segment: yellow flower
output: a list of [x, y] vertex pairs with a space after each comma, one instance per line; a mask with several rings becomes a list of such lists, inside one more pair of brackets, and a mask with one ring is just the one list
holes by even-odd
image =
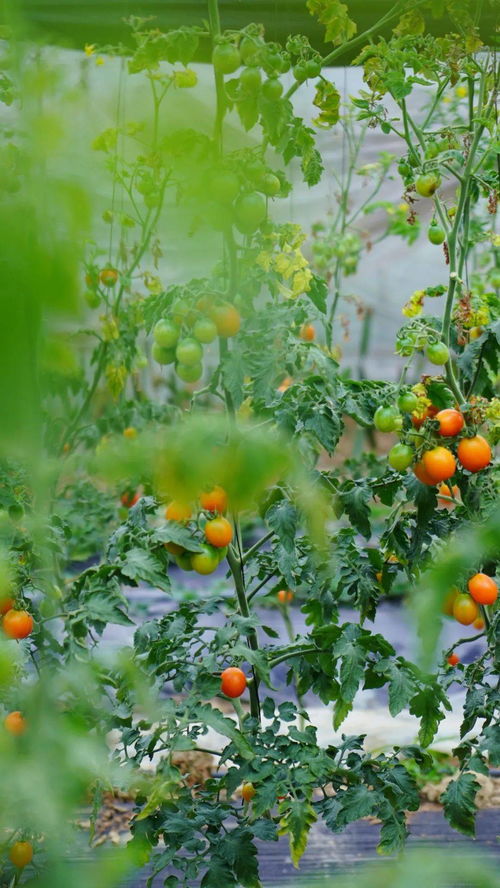
[[295, 268], [293, 257], [291, 253], [280, 252], [274, 258], [274, 269], [286, 279], [290, 278]]
[[95, 44], [85, 44], [84, 51], [86, 56], [88, 57], [92, 56], [95, 52]]
[[101, 57], [97, 57], [95, 62], [96, 66], [103, 66], [105, 62], [104, 58]]
[[109, 388], [115, 400], [123, 390], [127, 376], [127, 371], [125, 365], [108, 364], [105, 370], [105, 373]]
[[269, 272], [273, 259], [273, 253], [269, 251], [261, 251], [258, 255], [256, 259], [257, 264], [261, 267], [264, 271]]
[[296, 272], [293, 276], [292, 285], [292, 295], [295, 297], [309, 290], [312, 277], [312, 273], [309, 268], [305, 268]]
[[163, 287], [161, 282], [158, 277], [146, 272], [144, 276], [144, 281], [145, 285], [150, 292], [155, 295], [159, 295], [163, 291]]
[[101, 324], [102, 334], [104, 341], [108, 342], [119, 338], [119, 330], [117, 322], [115, 318], [111, 316], [100, 316]]
[[455, 90], [455, 95], [459, 98], [465, 98], [468, 94], [468, 90], [466, 86], [457, 86]]
[[198, 80], [196, 72], [191, 69], [186, 69], [184, 70], [178, 70], [174, 71], [174, 83], [176, 87], [183, 88], [187, 88], [196, 86]]

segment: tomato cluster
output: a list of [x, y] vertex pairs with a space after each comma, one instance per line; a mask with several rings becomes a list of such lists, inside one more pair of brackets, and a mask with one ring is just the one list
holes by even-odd
[[227, 301], [216, 300], [211, 306], [206, 298], [201, 297], [192, 308], [187, 303], [180, 300], [173, 303], [169, 317], [161, 317], [153, 328], [153, 344], [151, 353], [154, 360], [162, 365], [175, 364], [175, 370], [180, 379], [189, 383], [197, 382], [203, 374], [203, 346], [211, 343], [218, 337], [225, 339], [237, 335], [241, 325], [241, 317], [235, 306]]
[[214, 572], [222, 560], [226, 557], [229, 545], [233, 536], [232, 524], [223, 516], [227, 509], [227, 494], [221, 486], [215, 486], [199, 495], [199, 506], [195, 511], [191, 504], [176, 500], [171, 501], [166, 508], [165, 515], [166, 520], [187, 524], [192, 532], [193, 541], [196, 545], [196, 550], [190, 550], [174, 542], [167, 542], [165, 546], [178, 566], [187, 572], [192, 570], [202, 575], [208, 575]]
[[447, 616], [452, 616], [463, 625], [472, 625], [481, 632], [485, 627], [485, 621], [480, 611], [480, 606], [484, 607], [495, 604], [498, 598], [498, 586], [495, 580], [489, 575], [479, 572], [472, 576], [467, 583], [467, 592], [462, 591], [455, 587], [450, 592], [443, 605], [443, 611]]

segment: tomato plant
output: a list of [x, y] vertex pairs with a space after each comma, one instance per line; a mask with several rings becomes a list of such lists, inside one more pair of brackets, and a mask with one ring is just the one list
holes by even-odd
[[[119, 73], [117, 117], [99, 133], [100, 114], [86, 120], [85, 139], [97, 154], [87, 170], [109, 175], [106, 203], [86, 231], [73, 180], [60, 184], [51, 170], [64, 145], [46, 107], [67, 109], [71, 96], [38, 53], [24, 50], [0, 83], [0, 95], [10, 103], [24, 98], [26, 70], [39, 101], [19, 101], [19, 148], [6, 128], [0, 161], [15, 187], [0, 204], [6, 297], [2, 302], [2, 448], [0, 456], [0, 685], [6, 761], [3, 780], [16, 805], [0, 815], [9, 884], [21, 884], [40, 837], [50, 869], [84, 798], [98, 811], [104, 787], [123, 785], [135, 802], [129, 851], [171, 885], [173, 859], [183, 883], [259, 885], [257, 842], [287, 835], [293, 864], [298, 864], [316, 819], [335, 831], [364, 816], [381, 820], [380, 851], [396, 852], [407, 836], [406, 815], [421, 803], [414, 771], [432, 768], [428, 750], [450, 706], [449, 684], [458, 682], [466, 699], [453, 779], [441, 800], [453, 827], [472, 835], [478, 786], [473, 773], [497, 766], [498, 579], [500, 524], [498, 509], [500, 246], [494, 225], [499, 190], [495, 134], [496, 62], [477, 34], [472, 3], [396, 4], [382, 19], [395, 30], [358, 35], [348, 4], [307, 2], [332, 47], [323, 58], [300, 33], [279, 44], [258, 23], [222, 31], [217, 0], [207, 0], [207, 22], [164, 31], [146, 19], [131, 17], [132, 40], [115, 47], [88, 45], [80, 62], [99, 77], [100, 60]], [[403, 323], [390, 350], [397, 371], [388, 379], [371, 378], [370, 304], [357, 295], [354, 275], [382, 237], [402, 237], [410, 253], [423, 228], [425, 249], [442, 263], [435, 281], [415, 262], [412, 272], [421, 283], [415, 292], [387, 294], [402, 307]], [[406, 710], [419, 722], [413, 742], [374, 754], [344, 724], [364, 688], [387, 688], [390, 717]], [[414, 663], [372, 627], [379, 607], [403, 587], [419, 623], [422, 660]], [[286, 217], [298, 176], [310, 188], [331, 175], [332, 210], [308, 232]], [[174, 754], [201, 752], [210, 740], [218, 763], [193, 792]], [[335, 78], [336, 65], [346, 47], [356, 51], [364, 88], [343, 102]], [[341, 168], [326, 171], [317, 136], [321, 130], [340, 135], [346, 151]], [[308, 700], [330, 709], [333, 728], [327, 747], [320, 742]], [[276, 702], [274, 669], [284, 666], [293, 699]], [[312, 107], [306, 121], [298, 115], [293, 98], [308, 80]], [[211, 58], [209, 102], [198, 88], [198, 59]], [[433, 14], [451, 16], [454, 34], [433, 36]], [[383, 147], [372, 164], [361, 161], [374, 129]], [[341, 342], [357, 336], [357, 362], [344, 360]], [[103, 650], [115, 625], [128, 634], [127, 643]], [[452, 646], [446, 650], [439, 632], [443, 618], [451, 618]], [[480, 652], [472, 664], [467, 653], [473, 629], [478, 628]], [[31, 756], [40, 781], [26, 781], [22, 768]], [[370, 215], [384, 220], [379, 238], [368, 233]], [[284, 623], [284, 636], [267, 624], [269, 610]], [[364, 196], [354, 199], [352, 184], [360, 175]], [[378, 199], [395, 182], [397, 201]], [[293, 619], [299, 607], [305, 620], [299, 636]], [[154, 589], [155, 608], [149, 608], [146, 589]]]

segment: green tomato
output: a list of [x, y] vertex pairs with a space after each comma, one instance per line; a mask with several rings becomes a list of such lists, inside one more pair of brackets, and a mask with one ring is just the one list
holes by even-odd
[[444, 365], [450, 360], [450, 353], [446, 344], [440, 341], [441, 342], [429, 343], [426, 348], [425, 351], [427, 357], [430, 362], [436, 365]]
[[158, 321], [153, 329], [153, 336], [155, 343], [164, 348], [171, 349], [177, 344], [180, 333], [179, 327], [177, 325], [166, 319], [163, 318]]
[[400, 413], [396, 407], [392, 406], [387, 406], [381, 405], [376, 410], [373, 418], [373, 422], [376, 429], [382, 432], [392, 432], [401, 427], [402, 423], [402, 418]]
[[281, 184], [278, 177], [271, 173], [266, 173], [261, 179], [259, 185], [259, 190], [267, 196], [272, 197], [276, 196], [281, 191]]
[[94, 308], [98, 307], [101, 301], [100, 296], [97, 291], [88, 289], [84, 294], [84, 298], [87, 304], [90, 308]]
[[177, 363], [175, 369], [178, 377], [185, 382], [190, 383], [196, 382], [201, 378], [203, 371], [203, 367], [201, 362], [194, 364], [187, 364]]
[[412, 168], [405, 159], [401, 159], [398, 165], [398, 171], [403, 178], [407, 178], [411, 176], [412, 172]]
[[194, 571], [202, 575], [208, 575], [214, 572], [217, 568], [219, 564], [219, 560], [218, 551], [213, 547], [207, 544], [203, 544], [201, 552], [196, 552], [191, 555], [191, 564]]
[[302, 83], [306, 81], [308, 77], [308, 74], [306, 64], [302, 62], [298, 62], [293, 68], [293, 73], [294, 77], [297, 82]]
[[256, 192], [250, 192], [241, 196], [236, 203], [236, 226], [241, 233], [248, 234], [254, 233], [266, 216], [266, 203], [262, 195]]
[[226, 558], [228, 551], [229, 546], [226, 546], [216, 549], [218, 556], [219, 563], [220, 563]]
[[391, 448], [388, 455], [388, 461], [390, 466], [397, 471], [401, 472], [407, 469], [412, 464], [414, 457], [414, 452], [412, 448], [406, 444], [398, 443]]
[[185, 301], [178, 299], [171, 305], [171, 313], [173, 320], [176, 324], [181, 325], [186, 319], [190, 311], [189, 305]]
[[431, 173], [422, 174], [416, 179], [415, 186], [417, 192], [420, 196], [428, 198], [432, 197], [439, 187], [441, 183], [441, 178], [438, 172], [429, 172]]
[[203, 354], [203, 350], [198, 340], [192, 337], [188, 337], [178, 342], [175, 353], [177, 362], [182, 365], [195, 365], [202, 361]]
[[239, 79], [240, 85], [243, 92], [249, 95], [254, 96], [259, 93], [261, 86], [261, 74], [259, 69], [254, 67], [245, 67], [241, 73]]
[[187, 571], [193, 571], [192, 560], [192, 554], [188, 552], [184, 552], [174, 557], [176, 563], [182, 570]]
[[407, 413], [411, 413], [417, 408], [418, 404], [418, 398], [416, 394], [410, 390], [400, 393], [397, 401], [397, 405], [400, 411]]
[[426, 159], [432, 159], [436, 157], [440, 153], [440, 149], [438, 145], [434, 139], [430, 139], [426, 145], [425, 154]]
[[305, 67], [307, 74], [307, 78], [313, 78], [319, 76], [321, 73], [321, 62], [317, 60], [311, 59], [305, 63]]
[[252, 37], [244, 36], [239, 45], [239, 51], [242, 62], [246, 65], [250, 65], [257, 60], [256, 59], [259, 52], [259, 45]]
[[154, 208], [160, 205], [160, 194], [156, 193], [152, 193], [150, 194], [144, 195], [144, 201], [145, 205], [149, 208]]
[[446, 238], [446, 234], [443, 228], [435, 223], [431, 223], [427, 233], [428, 239], [431, 243], [435, 245], [439, 245], [443, 243]]
[[146, 173], [136, 180], [135, 185], [136, 190], [143, 195], [151, 194], [156, 188], [154, 177], [150, 174]]
[[151, 354], [153, 359], [158, 363], [164, 365], [172, 364], [175, 360], [175, 349], [169, 349], [159, 345], [155, 342], [152, 347]]
[[210, 318], [202, 318], [195, 323], [192, 331], [195, 338], [200, 342], [206, 344], [213, 342], [217, 336], [217, 326]]
[[209, 185], [210, 196], [216, 201], [223, 204], [230, 204], [234, 201], [238, 194], [240, 189], [240, 184], [238, 176], [233, 172], [229, 170], [222, 170], [214, 173], [211, 177]]
[[283, 86], [281, 82], [277, 77], [271, 77], [264, 82], [262, 89], [263, 95], [270, 101], [278, 101], [281, 97], [283, 93]]
[[233, 73], [240, 67], [241, 61], [240, 53], [234, 45], [226, 43], [216, 45], [212, 54], [212, 64], [217, 72], [223, 74], [229, 74]]

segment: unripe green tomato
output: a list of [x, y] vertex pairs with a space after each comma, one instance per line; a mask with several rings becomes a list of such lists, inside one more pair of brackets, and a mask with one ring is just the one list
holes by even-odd
[[239, 80], [241, 88], [246, 94], [254, 96], [260, 91], [261, 85], [261, 74], [259, 69], [254, 67], [245, 67], [240, 75]]
[[182, 570], [187, 571], [192, 571], [193, 569], [191, 561], [192, 556], [189, 552], [184, 552], [174, 557], [176, 563]]
[[207, 544], [203, 544], [201, 552], [196, 552], [191, 555], [191, 565], [193, 570], [199, 574], [204, 575], [208, 575], [214, 572], [217, 568], [219, 564], [219, 560], [218, 551], [213, 547]]
[[435, 245], [439, 245], [443, 243], [446, 238], [446, 234], [443, 228], [436, 224], [437, 223], [432, 223], [429, 228], [427, 233], [428, 235], [428, 239], [431, 243]]
[[175, 324], [182, 325], [183, 321], [185, 321], [190, 311], [190, 307], [186, 302], [181, 299], [178, 299], [172, 304], [171, 309], [171, 315], [173, 320]]
[[297, 82], [301, 83], [305, 82], [308, 76], [307, 69], [305, 63], [300, 62], [293, 67], [293, 73], [294, 77]]
[[164, 348], [171, 349], [177, 344], [180, 334], [180, 330], [178, 326], [169, 320], [163, 318], [158, 321], [153, 329], [153, 336], [155, 343]]
[[216, 72], [223, 74], [229, 74], [233, 73], [240, 67], [241, 59], [238, 49], [232, 44], [224, 43], [226, 44], [218, 44], [214, 49], [212, 55], [212, 63]]
[[281, 184], [278, 177], [271, 173], [266, 173], [261, 179], [259, 183], [259, 190], [267, 196], [272, 197], [276, 196], [281, 191]]
[[143, 195], [149, 194], [154, 191], [156, 187], [154, 177], [150, 174], [145, 174], [139, 178], [135, 182], [135, 187], [137, 191]]
[[210, 178], [209, 189], [211, 197], [216, 201], [223, 204], [231, 204], [238, 195], [240, 188], [239, 178], [236, 174], [230, 170], [215, 171]]
[[84, 298], [87, 304], [91, 308], [95, 308], [99, 306], [101, 299], [97, 291], [88, 289], [84, 294]]
[[217, 549], [216, 550], [218, 554], [219, 563], [223, 561], [227, 556], [229, 546], [225, 546]]
[[398, 443], [391, 448], [388, 455], [388, 461], [390, 466], [397, 471], [401, 472], [407, 469], [412, 464], [414, 457], [414, 451], [410, 446], [400, 443]]
[[175, 360], [175, 350], [166, 348], [159, 345], [155, 342], [152, 347], [151, 352], [152, 358], [158, 363], [162, 365], [167, 365], [173, 363]]
[[266, 216], [266, 204], [262, 195], [256, 192], [251, 192], [241, 196], [236, 203], [235, 214], [236, 212], [236, 226], [241, 233], [248, 234], [254, 233]]
[[425, 350], [428, 360], [435, 365], [444, 365], [450, 360], [450, 353], [448, 348], [444, 342], [436, 342], [434, 343], [429, 343]]
[[427, 198], [432, 197], [439, 187], [441, 183], [441, 178], [438, 172], [429, 172], [431, 173], [422, 174], [416, 179], [415, 186], [417, 193], [421, 196]]
[[311, 59], [305, 63], [305, 67], [307, 74], [307, 78], [313, 78], [319, 76], [321, 73], [321, 62], [317, 60]]
[[159, 206], [161, 197], [159, 193], [152, 193], [150, 194], [144, 195], [144, 201], [145, 205], [149, 208], [154, 208]]
[[203, 371], [203, 367], [201, 362], [189, 365], [178, 363], [175, 368], [178, 377], [185, 382], [190, 383], [196, 382], [201, 378]]
[[263, 95], [270, 101], [278, 101], [281, 97], [283, 93], [283, 86], [281, 82], [277, 77], [271, 77], [264, 82], [262, 89]]
[[436, 157], [440, 152], [439, 146], [433, 138], [427, 144], [425, 151], [425, 155], [426, 159], [432, 159]]
[[203, 350], [198, 340], [192, 337], [188, 337], [178, 342], [175, 353], [177, 362], [181, 365], [186, 365], [190, 366], [198, 364], [202, 360], [203, 354]]
[[255, 40], [248, 36], [244, 36], [239, 45], [239, 52], [243, 64], [248, 65], [255, 61], [259, 51], [259, 45]]
[[202, 318], [195, 323], [192, 331], [195, 338], [200, 342], [204, 344], [208, 344], [214, 341], [217, 336], [217, 328], [215, 323], [209, 318]]
[[398, 164], [398, 171], [403, 178], [408, 178], [412, 173], [412, 169], [405, 159], [402, 159]]
[[394, 431], [402, 426], [402, 418], [398, 409], [393, 406], [387, 406], [381, 405], [376, 410], [373, 418], [373, 422], [376, 429], [382, 432], [390, 432]]
[[411, 413], [417, 408], [418, 404], [418, 398], [413, 391], [408, 391], [400, 393], [397, 401], [397, 405], [400, 411], [407, 413]]

